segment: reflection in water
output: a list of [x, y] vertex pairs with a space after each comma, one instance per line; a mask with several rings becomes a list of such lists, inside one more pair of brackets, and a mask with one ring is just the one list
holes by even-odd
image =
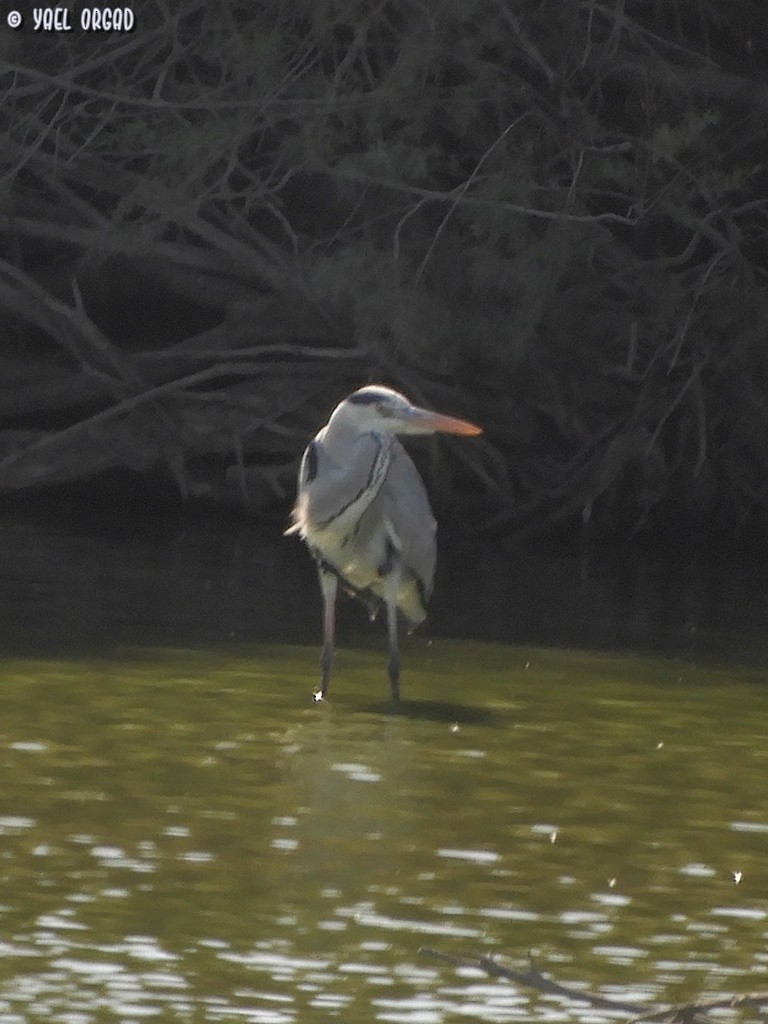
[[[288, 571], [274, 548], [248, 550], [241, 538], [182, 537], [158, 546], [134, 539], [46, 538], [14, 526], [3, 549], [2, 619], [8, 642], [0, 663], [0, 951], [3, 955], [0, 1018], [4, 1022], [189, 1021], [303, 1022], [314, 1020], [414, 1022], [606, 1019], [585, 1008], [568, 1009], [466, 969], [456, 970], [418, 956], [422, 943], [457, 953], [539, 950], [539, 964], [563, 981], [579, 981], [629, 999], [674, 999], [760, 987], [767, 960], [768, 695], [761, 668], [704, 667], [683, 661], [447, 641], [438, 636], [467, 613], [460, 602], [436, 608], [437, 630], [407, 643], [404, 715], [391, 717], [380, 655], [351, 646], [341, 651], [332, 701], [311, 706], [317, 648], [252, 644], [272, 617], [277, 635], [314, 629], [314, 583], [308, 566], [308, 598], [276, 590], [271, 613], [267, 590]], [[742, 645], [745, 619], [729, 597], [732, 648]], [[550, 574], [560, 612], [569, 607], [563, 572]], [[509, 628], [522, 630], [527, 607]], [[503, 591], [493, 601], [509, 612]], [[160, 568], [149, 565], [162, 547]]]
[[[27, 650], [92, 648], [119, 643], [214, 643], [251, 641], [317, 643], [318, 597], [314, 567], [302, 546], [282, 537], [279, 530], [261, 532], [234, 524], [229, 529], [192, 522], [173, 527], [147, 523], [131, 532], [61, 532], [22, 521], [0, 520], [0, 631], [5, 649]], [[494, 642], [653, 651], [691, 657], [709, 656], [768, 662], [768, 565], [758, 559], [737, 559], [720, 550], [701, 553], [690, 547], [666, 555], [642, 556], [634, 549], [596, 550], [581, 558], [536, 548], [508, 553], [494, 546], [466, 549], [445, 546], [438, 563], [438, 578], [427, 621], [417, 637], [458, 636]], [[364, 610], [348, 600], [340, 604], [341, 647], [348, 645], [350, 632], [384, 650], [382, 624], [371, 627]], [[475, 706], [472, 693], [461, 686], [452, 693], [441, 687], [429, 698]]]
[[435, 643], [412, 650], [411, 684], [418, 707], [439, 678], [452, 686], [469, 675], [488, 719], [452, 724], [418, 716], [394, 718], [364, 711], [370, 689], [380, 681], [379, 658], [349, 651], [338, 698], [322, 709], [307, 704], [306, 648], [259, 648], [215, 654], [144, 650], [97, 661], [7, 659], [2, 665], [2, 904], [5, 979], [0, 992], [2, 1019], [65, 1020], [105, 1013], [123, 1021], [147, 1017], [302, 1021], [320, 1010], [340, 1020], [506, 1020], [531, 1017], [530, 995], [469, 972], [434, 967], [418, 958], [421, 943], [456, 951], [537, 949], [554, 972], [636, 999], [663, 994], [670, 998], [749, 987], [751, 974], [765, 969], [765, 870], [768, 701], [757, 671], [703, 670], [669, 662]]

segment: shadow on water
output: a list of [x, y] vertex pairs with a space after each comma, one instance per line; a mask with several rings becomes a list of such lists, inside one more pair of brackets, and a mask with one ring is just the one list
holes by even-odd
[[[282, 537], [279, 526], [257, 529], [234, 522], [215, 523], [183, 518], [162, 525], [135, 520], [121, 533], [112, 517], [108, 529], [90, 523], [0, 519], [0, 643], [5, 649], [22, 651], [99, 649], [121, 643], [205, 645], [226, 642], [319, 643], [320, 601], [314, 567], [302, 544]], [[426, 623], [414, 634], [414, 642], [450, 636], [510, 644], [646, 651], [692, 658], [708, 657], [768, 663], [768, 565], [758, 557], [739, 559], [722, 550], [697, 550], [691, 545], [669, 553], [643, 553], [633, 549], [595, 549], [587, 558], [552, 549], [535, 548], [509, 552], [491, 545], [469, 549], [453, 546], [441, 548], [435, 589]], [[363, 608], [344, 598], [339, 605], [339, 648], [346, 647], [360, 636], [383, 645], [382, 624], [369, 625]]]
[[[0, 891], [5, 970], [0, 989], [0, 1018], [29, 1022], [80, 1019], [242, 1020], [251, 1024], [304, 1024], [329, 1010], [340, 1023], [532, 1020], [527, 994], [476, 975], [419, 963], [418, 948], [426, 944], [449, 952], [551, 950], [558, 979], [670, 999], [748, 988], [766, 965], [765, 846], [768, 829], [768, 689], [751, 686], [756, 671], [701, 669], [660, 659], [437, 641], [411, 648], [404, 715], [385, 714], [381, 658], [355, 648], [341, 657], [335, 702], [313, 707], [309, 699], [316, 660], [311, 646], [240, 644], [231, 649], [132, 648], [99, 658], [7, 657], [0, 662], [0, 762], [3, 768], [0, 829], [5, 856]], [[433, 698], [436, 685], [472, 684], [476, 705]], [[594, 1024], [594, 1011], [572, 1008], [567, 1019]]]
[[[299, 1024], [329, 1016], [341, 1023], [531, 1020], [539, 1011], [523, 992], [486, 978], [418, 961], [422, 944], [454, 953], [550, 950], [557, 980], [670, 1000], [753, 988], [767, 966], [766, 853], [768, 837], [768, 694], [764, 669], [736, 664], [766, 660], [766, 584], [760, 566], [694, 565], [669, 581], [659, 563], [635, 564], [629, 579], [601, 564], [585, 579], [578, 561], [551, 554], [445, 553], [428, 627], [403, 641], [402, 714], [390, 714], [384, 638], [352, 603], [341, 608], [337, 665], [327, 706], [315, 706], [320, 601], [307, 552], [275, 535], [184, 524], [169, 536], [60, 532], [17, 521], [0, 526], [0, 840], [3, 852], [0, 897], [4, 973], [0, 985], [0, 1020], [37, 1022], [157, 1019]], [[673, 653], [675, 658], [605, 653], [609, 647]], [[594, 1024], [594, 1011], [573, 1007], [567, 1019]]]
[[468, 724], [486, 726], [501, 726], [505, 720], [505, 715], [486, 707], [449, 701], [402, 698], [397, 708], [393, 710], [391, 701], [375, 702], [364, 702], [356, 707], [356, 710], [371, 714], [391, 714], [403, 718], [451, 725], [456, 724]]

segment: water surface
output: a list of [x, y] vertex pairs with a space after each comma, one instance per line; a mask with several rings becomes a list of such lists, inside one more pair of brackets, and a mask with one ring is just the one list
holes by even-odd
[[[111, 536], [53, 532], [14, 522], [6, 527], [0, 557], [0, 779], [0, 1018], [2, 1024], [166, 1021], [292, 1024], [318, 1020], [411, 1022], [600, 1021], [608, 1015], [561, 1003], [423, 956], [422, 945], [454, 954], [508, 953], [524, 968], [529, 949], [555, 978], [626, 998], [670, 1001], [761, 988], [768, 958], [768, 689], [761, 661], [763, 591], [730, 585], [713, 601], [709, 573], [694, 574], [678, 603], [650, 585], [633, 587], [606, 572], [584, 581], [582, 566], [553, 558], [549, 575], [494, 573], [480, 558], [462, 572], [448, 553], [430, 627], [405, 641], [402, 715], [389, 715], [383, 640], [352, 607], [343, 609], [337, 673], [327, 703], [313, 706], [317, 659], [316, 632], [317, 593], [303, 553], [233, 531]], [[447, 639], [465, 623], [469, 634], [507, 627], [506, 644]], [[597, 650], [596, 635], [623, 651]], [[576, 633], [581, 650], [564, 646]]]
[[331, 701], [311, 706], [315, 649], [250, 647], [234, 651], [126, 650], [101, 659], [6, 658], [2, 664], [1, 799], [3, 979], [0, 994], [2, 1021], [75, 1020], [417, 1021], [566, 1019], [512, 986], [427, 960], [418, 951], [425, 944], [453, 953], [539, 951], [539, 963], [562, 980], [585, 982], [617, 994], [675, 999], [760, 986], [768, 935], [768, 695], [759, 670], [698, 669], [683, 663], [414, 640], [408, 650], [408, 692], [403, 715], [387, 715], [381, 657], [370, 652], [344, 652]]

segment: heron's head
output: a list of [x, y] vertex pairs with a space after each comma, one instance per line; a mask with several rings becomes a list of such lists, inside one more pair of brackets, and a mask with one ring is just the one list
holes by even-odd
[[469, 436], [482, 434], [481, 428], [467, 421], [438, 413], [413, 405], [402, 394], [381, 385], [370, 385], [355, 391], [336, 407], [332, 416], [332, 420], [338, 417], [343, 420], [344, 424], [361, 432], [367, 431], [394, 434], [426, 434], [438, 432]]

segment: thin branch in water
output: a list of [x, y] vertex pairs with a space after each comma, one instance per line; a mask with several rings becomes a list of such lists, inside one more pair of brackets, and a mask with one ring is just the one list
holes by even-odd
[[653, 1012], [654, 1008], [646, 1004], [610, 999], [589, 991], [564, 986], [546, 977], [540, 972], [531, 958], [529, 968], [524, 971], [517, 970], [502, 963], [490, 956], [453, 956], [428, 947], [421, 947], [420, 953], [462, 967], [474, 967], [483, 971], [491, 977], [503, 978], [534, 989], [546, 995], [552, 995], [587, 1004], [596, 1008], [621, 1011], [637, 1015], [643, 1015]]
[[490, 977], [503, 978], [530, 988], [541, 993], [587, 1004], [595, 1008], [632, 1014], [632, 1024], [696, 1024], [707, 1012], [725, 1009], [768, 1009], [768, 992], [762, 991], [739, 995], [729, 995], [709, 1000], [696, 1001], [683, 1005], [660, 1007], [654, 1005], [608, 998], [586, 990], [562, 985], [540, 973], [531, 957], [529, 969], [522, 971], [511, 967], [490, 956], [458, 956], [441, 952], [429, 947], [422, 947], [419, 953], [459, 967], [470, 967], [482, 970]]

